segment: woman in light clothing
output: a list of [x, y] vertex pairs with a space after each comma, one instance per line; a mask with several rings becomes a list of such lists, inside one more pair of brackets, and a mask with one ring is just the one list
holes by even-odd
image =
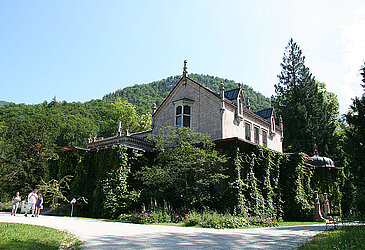
[[28, 217], [27, 216], [28, 210], [31, 209], [32, 211], [32, 217], [36, 216], [34, 215], [35, 211], [35, 207], [37, 200], [38, 196], [37, 194], [37, 190], [33, 190], [33, 192], [31, 192], [28, 196], [27, 202], [28, 206], [27, 208], [24, 216]]
[[19, 204], [20, 200], [21, 202], [21, 198], [18, 191], [16, 194], [17, 195], [13, 197], [12, 200], [13, 203], [11, 215], [14, 215], [15, 217]]

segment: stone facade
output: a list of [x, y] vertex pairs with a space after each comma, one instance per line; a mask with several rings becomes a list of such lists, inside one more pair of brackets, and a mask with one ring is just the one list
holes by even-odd
[[271, 108], [261, 112], [254, 113], [247, 108], [240, 84], [237, 89], [225, 92], [222, 84], [220, 94], [216, 93], [197, 82], [184, 75], [169, 95], [153, 115], [153, 126], [152, 133], [157, 134], [162, 127], [169, 126], [177, 126], [177, 107], [191, 106], [190, 121], [190, 125], [191, 129], [197, 132], [208, 134], [211, 140], [216, 140], [232, 138], [236, 138], [260, 146], [264, 146], [275, 151], [282, 152], [282, 122], [278, 127], [275, 123], [276, 118], [274, 110]]
[[161, 129], [167, 126], [187, 126], [196, 132], [204, 133], [209, 135], [211, 140], [220, 140], [236, 138], [249, 144], [266, 147], [275, 151], [282, 152], [283, 126], [281, 119], [277, 127], [275, 123], [277, 119], [274, 109], [271, 108], [254, 113], [250, 109], [249, 99], [245, 100], [240, 83], [237, 89], [226, 91], [222, 82], [219, 93], [215, 92], [188, 77], [185, 60], [183, 76], [177, 84], [157, 110], [155, 103], [153, 108], [152, 123], [152, 130], [133, 134], [121, 134], [120, 125], [116, 136], [109, 138], [102, 139], [94, 138], [94, 140], [89, 138], [88, 148], [95, 148], [108, 146], [118, 144], [130, 145], [134, 148], [138, 148], [138, 137], [141, 141], [141, 150], [145, 151], [149, 151], [149, 146], [143, 143], [143, 139], [149, 134], [158, 134]]

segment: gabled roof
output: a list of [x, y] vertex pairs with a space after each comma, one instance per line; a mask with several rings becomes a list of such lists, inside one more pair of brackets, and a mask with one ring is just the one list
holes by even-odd
[[235, 89], [234, 89], [227, 91], [224, 93], [224, 97], [229, 100], [233, 100], [237, 98], [239, 94], [240, 90], [241, 89], [237, 88]]
[[270, 118], [272, 116], [273, 112], [273, 108], [269, 108], [255, 112], [255, 114], [265, 119]]
[[[169, 94], [160, 105], [152, 116], [154, 116], [161, 108], [166, 102], [180, 83], [181, 82], [188, 79], [189, 80], [194, 83], [203, 88], [218, 98], [220, 98], [220, 95], [214, 91], [200, 83], [199, 82], [192, 79], [186, 76], [184, 77], [182, 77], [170, 92]], [[236, 105], [227, 98], [227, 99], [226, 102], [232, 105]]]

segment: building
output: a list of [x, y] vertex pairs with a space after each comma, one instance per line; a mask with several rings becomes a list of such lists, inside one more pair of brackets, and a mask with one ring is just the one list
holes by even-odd
[[[282, 152], [283, 128], [282, 120], [276, 117], [274, 109], [270, 108], [256, 112], [251, 112], [250, 107], [249, 98], [244, 97], [240, 83], [236, 89], [225, 91], [225, 87], [222, 82], [220, 88], [220, 93], [217, 93], [194, 80], [188, 77], [186, 61], [184, 61], [183, 76], [160, 106], [157, 108], [153, 104], [152, 126], [152, 130], [136, 133], [122, 133], [120, 123], [116, 136], [105, 138], [89, 138], [88, 148], [91, 149], [119, 144], [123, 144], [133, 148], [149, 151], [151, 146], [144, 141], [148, 134], [157, 134], [161, 128], [168, 126], [188, 127], [197, 132], [208, 134], [213, 141], [232, 140], [233, 138], [241, 142], [253, 145], [266, 147], [275, 151]], [[275, 124], [278, 119], [280, 124]]]

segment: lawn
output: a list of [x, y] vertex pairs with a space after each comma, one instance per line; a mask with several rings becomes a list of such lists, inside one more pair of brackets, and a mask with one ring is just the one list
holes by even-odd
[[39, 226], [23, 224], [13, 223], [0, 223], [0, 249], [80, 249], [80, 241], [73, 235], [69, 233], [50, 228]]
[[361, 226], [343, 226], [336, 229], [329, 230], [319, 234], [310, 241], [306, 243], [298, 249], [304, 250], [309, 249], [365, 249], [365, 226], [363, 225]]
[[318, 224], [322, 224], [325, 222], [299, 222], [291, 221], [287, 222], [283, 221], [285, 222], [278, 222], [278, 226], [280, 227], [287, 226], [294, 226], [307, 225]]

